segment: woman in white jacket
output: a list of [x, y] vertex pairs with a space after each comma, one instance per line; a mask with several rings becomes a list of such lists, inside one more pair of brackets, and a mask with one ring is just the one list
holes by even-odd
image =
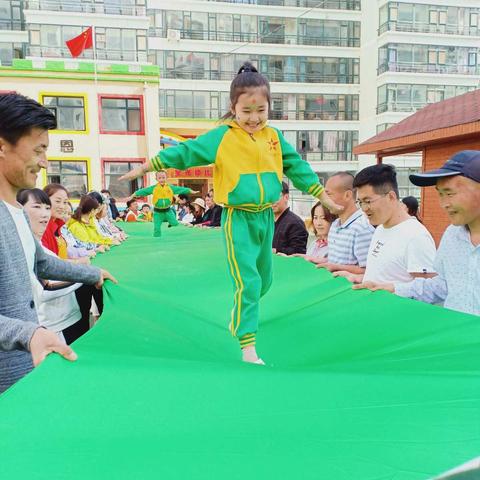
[[[39, 281], [34, 292], [36, 301], [39, 323], [47, 328], [56, 332], [68, 345], [78, 338], [75, 325], [81, 318], [81, 313], [74, 292], [83, 284], [79, 283], [71, 283], [49, 280], [51, 281], [43, 281], [43, 286]], [[21, 190], [17, 196], [17, 201], [22, 205], [29, 219], [33, 234], [40, 243], [50, 218], [51, 203], [47, 194], [38, 188], [29, 190]], [[45, 252], [50, 255], [55, 256], [55, 254], [43, 246]]]

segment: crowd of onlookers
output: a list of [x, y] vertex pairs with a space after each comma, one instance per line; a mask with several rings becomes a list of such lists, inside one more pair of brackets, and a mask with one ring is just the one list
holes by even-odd
[[[38, 173], [47, 166], [48, 130], [56, 128], [56, 119], [49, 110], [32, 100], [17, 94], [0, 95], [0, 392], [12, 385], [53, 351], [72, 361], [77, 357], [68, 345], [86, 332], [103, 311], [102, 286], [105, 280], [117, 281], [108, 271], [89, 265], [92, 258], [120, 245], [127, 237], [119, 221], [148, 222], [152, 220], [152, 209], [147, 203], [140, 207], [136, 199], [129, 199], [126, 210], [120, 212], [108, 189], [83, 195], [75, 207], [70, 203], [68, 190], [60, 184], [49, 184], [42, 190], [35, 188]], [[480, 151], [462, 151], [455, 155], [439, 170], [409, 176], [412, 182], [421, 187], [435, 186], [442, 206], [452, 223], [445, 232], [437, 250], [432, 236], [419, 219], [417, 199], [408, 197], [400, 201], [395, 168], [381, 164], [367, 167], [354, 176], [347, 172], [338, 172], [327, 180], [325, 189], [331, 199], [342, 208], [338, 216], [333, 215], [319, 203], [314, 204], [306, 223], [289, 210], [289, 187], [285, 182], [279, 199], [273, 206], [275, 228], [272, 249], [277, 255], [298, 256], [353, 283], [354, 288], [383, 289], [401, 296], [439, 304], [455, 310], [480, 315]], [[172, 207], [179, 222], [189, 226], [217, 227], [221, 225], [222, 207], [216, 204], [211, 190], [205, 197], [192, 200], [186, 195], [180, 193]]]
[[[171, 208], [175, 213], [178, 222], [186, 226], [207, 227], [220, 227], [223, 207], [215, 203], [212, 189], [203, 197], [198, 197], [193, 200], [186, 194], [180, 194], [174, 198], [174, 202]], [[153, 221], [153, 207], [146, 203], [140, 205], [137, 199], [131, 199], [126, 202], [126, 209], [118, 212], [115, 218], [127, 222], [149, 222]]]
[[[46, 254], [76, 264], [89, 265], [91, 258], [121, 244], [128, 236], [114, 223], [108, 204], [108, 199], [100, 193], [94, 191], [82, 196], [75, 209], [70, 202], [68, 190], [60, 184], [49, 184], [42, 190], [36, 188], [18, 190], [17, 200], [26, 213], [35, 238], [41, 245]], [[79, 283], [45, 280], [40, 277], [39, 287], [37, 294], [37, 308], [40, 324], [53, 331], [68, 345], [87, 332], [94, 322], [103, 312], [103, 292], [93, 286]]]
[[365, 168], [354, 176], [347, 172], [338, 172], [329, 178], [325, 186], [327, 193], [344, 210], [336, 217], [318, 203], [311, 209], [311, 217], [305, 222], [288, 209], [288, 186], [284, 183], [281, 198], [273, 207], [275, 218], [275, 231], [272, 252], [287, 256], [300, 256], [339, 277], [344, 277], [350, 281], [355, 289], [386, 290], [398, 295], [440, 305], [463, 312], [480, 315], [480, 151], [464, 151], [458, 153], [439, 170], [410, 176], [411, 181], [417, 186], [436, 186], [442, 207], [448, 215], [452, 223], [445, 233], [437, 250], [432, 236], [419, 217], [419, 203], [415, 197], [400, 198], [395, 168], [389, 165], [380, 164]]

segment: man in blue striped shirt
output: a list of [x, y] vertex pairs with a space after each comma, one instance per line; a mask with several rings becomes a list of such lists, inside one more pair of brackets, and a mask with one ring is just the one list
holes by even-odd
[[338, 172], [328, 179], [325, 186], [325, 190], [334, 200], [337, 204], [345, 208], [331, 226], [328, 236], [328, 259], [308, 259], [317, 264], [317, 268], [325, 268], [332, 272], [337, 271], [345, 271], [355, 274], [364, 274], [367, 256], [374, 228], [360, 209], [355, 205], [355, 192], [353, 186], [354, 176], [347, 172]]

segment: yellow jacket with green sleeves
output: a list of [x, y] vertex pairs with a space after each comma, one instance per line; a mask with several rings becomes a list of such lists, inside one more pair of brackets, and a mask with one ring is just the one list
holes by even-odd
[[181, 143], [161, 151], [150, 161], [154, 169], [175, 168], [180, 170], [203, 165], [214, 164], [214, 183], [215, 201], [223, 205], [251, 211], [260, 211], [269, 207], [280, 198], [283, 173], [290, 178], [296, 188], [317, 197], [323, 192], [323, 187], [308, 163], [302, 159], [292, 146], [285, 140], [281, 132], [275, 128], [267, 126], [251, 135], [237, 125], [235, 121], [220, 126], [196, 138]]
[[89, 224], [85, 224], [84, 222], [71, 218], [67, 223], [67, 227], [76, 238], [81, 241], [86, 242], [102, 245], [112, 245], [112, 239], [104, 236], [99, 233], [95, 225], [93, 218], [90, 218]]
[[189, 188], [185, 187], [181, 187], [165, 183], [164, 186], [157, 182], [157, 184], [135, 191], [134, 194], [135, 197], [140, 197], [149, 195], [153, 195], [152, 203], [154, 207], [161, 209], [165, 209], [169, 208], [172, 204], [174, 193], [175, 195], [184, 194], [188, 195], [193, 191]]

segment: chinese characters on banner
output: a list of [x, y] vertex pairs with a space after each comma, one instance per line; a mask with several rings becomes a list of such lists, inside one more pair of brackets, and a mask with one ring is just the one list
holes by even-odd
[[197, 167], [195, 168], [190, 168], [186, 170], [182, 171], [175, 169], [168, 169], [168, 176], [171, 178], [209, 178], [213, 177], [213, 167]]

